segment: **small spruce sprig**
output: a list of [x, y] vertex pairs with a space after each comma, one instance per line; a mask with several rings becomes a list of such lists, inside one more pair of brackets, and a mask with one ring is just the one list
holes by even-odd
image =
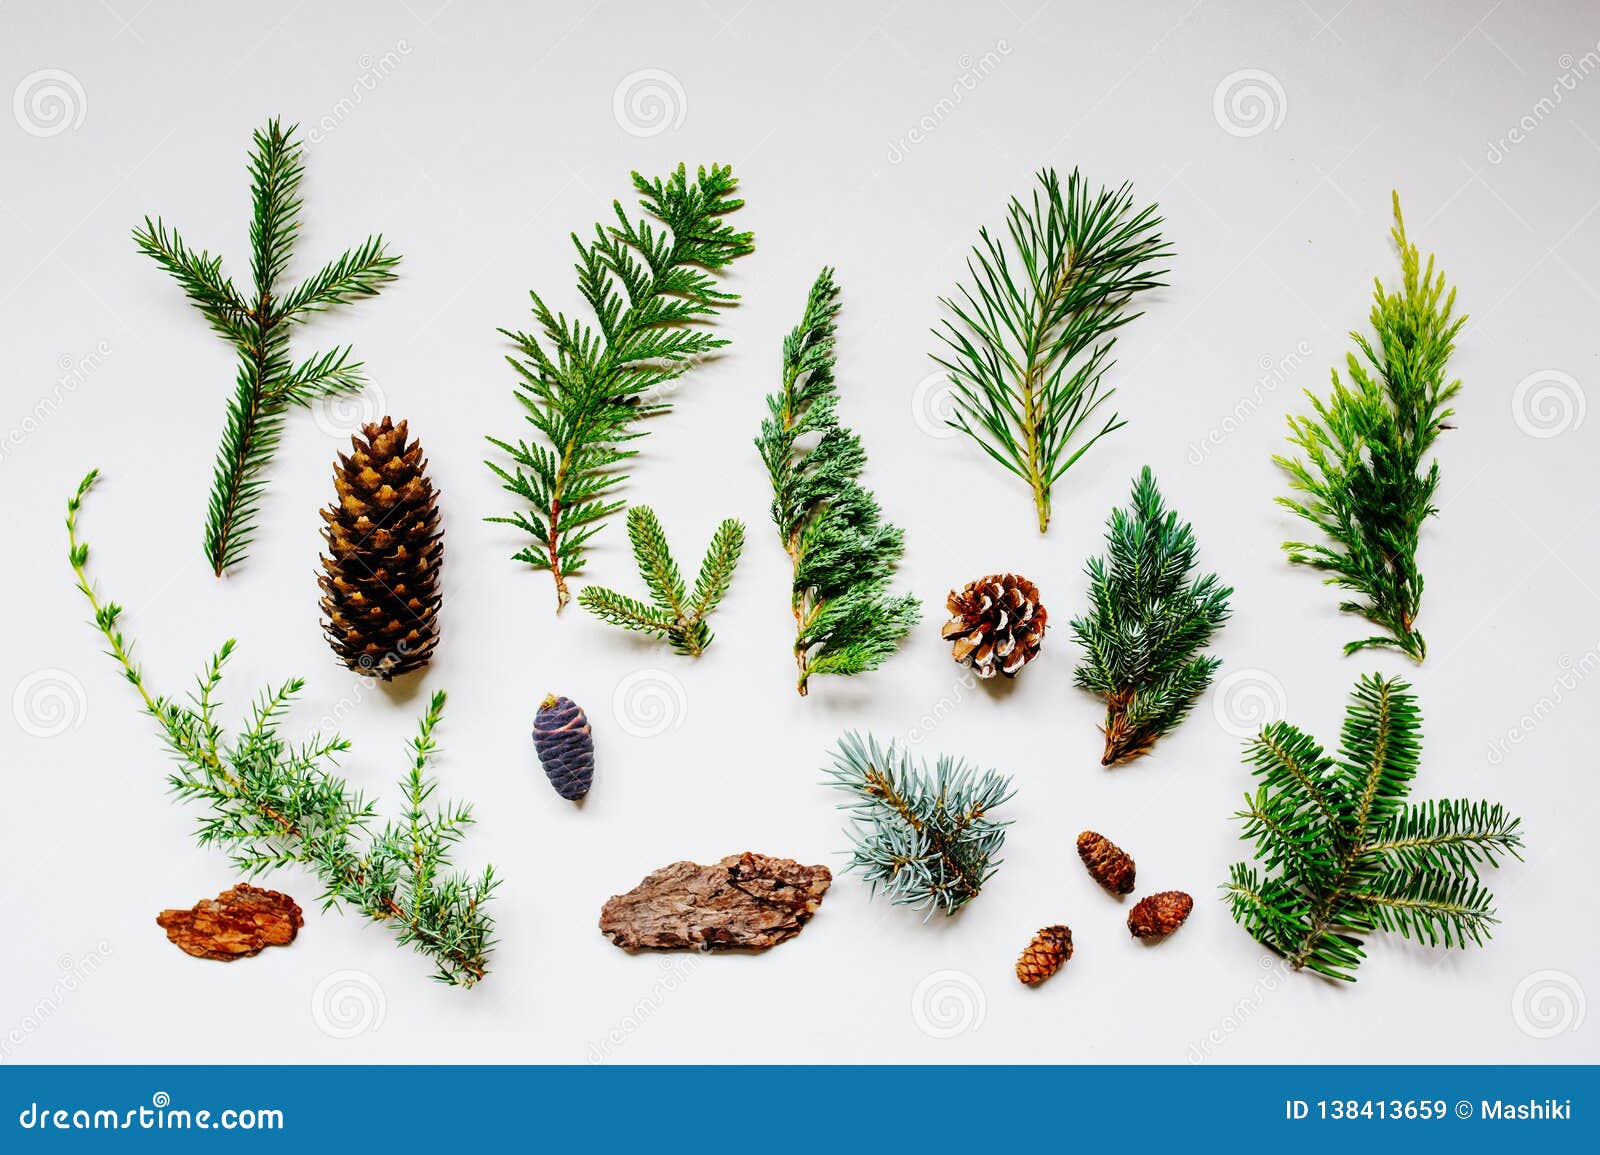
[[1094, 192], [1075, 168], [1063, 186], [1055, 170], [1043, 169], [1030, 202], [1014, 197], [1009, 204], [1006, 228], [1010, 244], [984, 227], [967, 263], [973, 284], [959, 286], [959, 298], [940, 298], [950, 315], [935, 332], [949, 350], [933, 357], [949, 374], [954, 411], [949, 424], [972, 437], [989, 456], [1029, 485], [1041, 534], [1050, 524], [1052, 487], [1096, 441], [1125, 424], [1114, 411], [1101, 422], [1096, 415], [1115, 390], [1105, 386], [1117, 329], [1140, 315], [1128, 309], [1135, 294], [1162, 285], [1166, 270], [1154, 267], [1173, 253], [1158, 230], [1162, 220], [1155, 205], [1135, 210], [1130, 184]]
[[1408, 239], [1396, 192], [1392, 236], [1401, 257], [1402, 277], [1398, 290], [1389, 290], [1376, 278], [1370, 321], [1376, 340], [1356, 331], [1351, 334], [1361, 355], [1347, 353], [1347, 383], [1333, 370], [1331, 395], [1324, 401], [1307, 390], [1314, 416], [1289, 416], [1289, 441], [1304, 457], [1274, 456], [1298, 496], [1279, 496], [1278, 502], [1320, 530], [1325, 542], [1285, 542], [1289, 560], [1327, 572], [1326, 582], [1358, 595], [1340, 604], [1340, 610], [1362, 615], [1387, 632], [1346, 643], [1346, 655], [1368, 647], [1394, 647], [1420, 663], [1426, 656], [1426, 643], [1415, 625], [1424, 588], [1416, 556], [1423, 523], [1438, 511], [1433, 503], [1439, 480], [1438, 460], [1423, 464], [1438, 434], [1447, 428], [1461, 381], [1447, 377], [1447, 363], [1466, 316], [1453, 316], [1455, 296], [1430, 254], [1424, 267], [1418, 248]]
[[1248, 863], [1235, 864], [1225, 888], [1234, 918], [1260, 943], [1291, 963], [1335, 979], [1355, 981], [1366, 935], [1394, 931], [1432, 946], [1464, 947], [1469, 940], [1481, 946], [1497, 922], [1491, 893], [1479, 881], [1479, 865], [1498, 866], [1498, 856], [1521, 857], [1520, 821], [1498, 804], [1471, 800], [1407, 801], [1421, 754], [1421, 715], [1407, 682], [1374, 674], [1358, 680], [1344, 721], [1338, 758], [1328, 757], [1313, 738], [1287, 722], [1271, 722], [1246, 747], [1261, 785], [1238, 814], [1263, 872]]
[[[889, 586], [903, 551], [903, 530], [883, 522], [876, 498], [857, 481], [867, 461], [860, 437], [838, 422], [834, 351], [839, 292], [831, 268], [824, 268], [811, 288], [803, 318], [783, 343], [782, 390], [767, 397], [769, 412], [756, 443], [773, 487], [772, 518], [792, 565], [791, 606], [796, 625], [794, 651], [800, 696], [807, 695], [810, 677], [820, 674], [851, 675], [875, 669], [893, 653], [921, 617], [916, 596], [890, 594]], [[814, 441], [802, 450], [801, 440]]]
[[1106, 700], [1104, 766], [1147, 753], [1158, 737], [1179, 725], [1210, 681], [1221, 660], [1201, 652], [1229, 615], [1228, 600], [1232, 592], [1213, 573], [1194, 578], [1197, 548], [1191, 526], [1166, 508], [1150, 468], [1145, 466], [1133, 486], [1131, 508], [1113, 510], [1107, 525], [1107, 555], [1088, 560], [1091, 612], [1071, 621], [1073, 636], [1086, 652], [1075, 673], [1076, 684]]
[[578, 593], [579, 604], [605, 622], [667, 640], [679, 654], [698, 657], [713, 640], [708, 619], [727, 593], [744, 544], [745, 526], [733, 518], [723, 520], [716, 529], [699, 568], [692, 594], [687, 588], [656, 514], [649, 506], [630, 507], [627, 517], [627, 529], [637, 566], [651, 598], [650, 604], [592, 583]]
[[645, 433], [636, 422], [671, 409], [665, 386], [700, 358], [728, 344], [707, 326], [719, 311], [737, 301], [738, 295], [718, 289], [714, 274], [753, 249], [751, 232], [735, 232], [722, 218], [742, 206], [730, 166], [703, 167], [692, 181], [682, 165], [666, 180], [631, 176], [647, 217], [636, 222], [614, 201], [615, 224], [598, 224], [588, 243], [573, 233], [579, 292], [593, 313], [593, 325], [551, 310], [537, 292], [530, 293], [539, 334], [500, 330], [517, 348], [507, 359], [521, 380], [514, 393], [537, 437], [531, 441], [488, 440], [512, 459], [510, 468], [486, 461], [506, 489], [528, 508], [487, 520], [516, 526], [534, 539], [513, 557], [553, 575], [559, 612], [570, 599], [567, 579], [583, 570], [588, 541], [624, 503], [611, 495], [626, 478], [621, 468], [637, 452], [625, 446]]
[[429, 805], [437, 781], [426, 773], [446, 695], [435, 692], [409, 747], [413, 761], [401, 783], [406, 805], [399, 818], [374, 831], [377, 808], [331, 770], [351, 744], [341, 737], [312, 734], [296, 746], [282, 735], [282, 722], [304, 683], [296, 677], [257, 695], [242, 731], [229, 736], [218, 717], [220, 685], [235, 643], [227, 640], [210, 660], [186, 702], [153, 694], [119, 624], [123, 607], [101, 599], [85, 572], [90, 549], [78, 536], [78, 513], [98, 474], [91, 471], [68, 503], [69, 559], [78, 584], [115, 661], [158, 726], [175, 766], [167, 779], [176, 796], [204, 806], [196, 837], [201, 845], [218, 845], [247, 877], [294, 864], [304, 865], [323, 883], [323, 909], [347, 905], [390, 927], [398, 942], [430, 958], [441, 982], [470, 987], [485, 976], [493, 946], [493, 920], [486, 905], [500, 883], [490, 866], [476, 877], [447, 871], [452, 850], [473, 820], [468, 804]]
[[222, 257], [194, 250], [158, 217], [133, 232], [135, 244], [173, 278], [215, 331], [237, 349], [237, 372], [212, 481], [205, 532], [205, 555], [217, 577], [244, 559], [252, 539], [265, 481], [263, 474], [279, 444], [287, 410], [361, 390], [366, 380], [349, 344], [293, 363], [289, 348], [291, 328], [321, 311], [378, 293], [395, 275], [393, 270], [400, 258], [387, 252], [382, 236], [375, 235], [342, 254], [296, 287], [283, 292], [278, 285], [290, 262], [300, 225], [302, 161], [295, 125], [284, 128], [276, 117], [255, 133], [249, 164], [253, 212], [250, 233], [252, 288], [244, 297], [222, 270]]
[[998, 868], [1008, 820], [997, 820], [992, 814], [1013, 796], [1011, 780], [993, 769], [981, 772], [966, 762], [940, 755], [930, 773], [911, 753], [850, 732], [840, 741], [833, 766], [827, 771], [827, 785], [849, 792], [853, 800], [840, 806], [852, 817], [850, 833], [854, 846], [848, 868], [865, 877], [875, 895], [880, 888], [892, 903], [952, 915], [974, 898]]

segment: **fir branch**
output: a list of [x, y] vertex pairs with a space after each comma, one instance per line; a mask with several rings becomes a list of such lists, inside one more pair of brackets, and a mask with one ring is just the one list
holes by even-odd
[[1447, 800], [1412, 803], [1407, 799], [1420, 761], [1420, 712], [1406, 682], [1370, 675], [1358, 681], [1346, 716], [1338, 758], [1329, 758], [1314, 740], [1286, 722], [1273, 723], [1248, 745], [1248, 757], [1261, 784], [1238, 814], [1266, 877], [1245, 862], [1234, 865], [1226, 888], [1234, 918], [1265, 946], [1302, 968], [1351, 982], [1364, 956], [1364, 936], [1391, 930], [1431, 945], [1458, 946], [1485, 941], [1497, 921], [1492, 896], [1479, 880], [1479, 864], [1497, 866], [1502, 856], [1521, 857], [1520, 822], [1495, 803]]
[[1446, 366], [1465, 317], [1453, 317], [1455, 295], [1430, 255], [1424, 267], [1417, 247], [1408, 240], [1397, 194], [1392, 195], [1395, 221], [1391, 234], [1401, 256], [1402, 280], [1398, 290], [1388, 290], [1376, 279], [1370, 321], [1377, 342], [1356, 331], [1351, 334], [1360, 354], [1347, 353], [1345, 382], [1334, 369], [1331, 394], [1324, 400], [1307, 391], [1315, 415], [1289, 418], [1290, 442], [1303, 456], [1273, 458], [1287, 473], [1294, 496], [1280, 496], [1277, 501], [1315, 527], [1324, 541], [1284, 543], [1290, 561], [1327, 572], [1326, 582], [1358, 595], [1340, 604], [1340, 610], [1364, 616], [1387, 632], [1346, 643], [1345, 654], [1369, 647], [1393, 647], [1421, 662], [1427, 647], [1415, 624], [1424, 587], [1416, 556], [1423, 523], [1437, 512], [1434, 502], [1440, 475], [1437, 459], [1423, 465], [1439, 433], [1448, 427], [1460, 381], [1446, 377]]
[[1010, 780], [993, 769], [980, 773], [967, 763], [941, 755], [931, 773], [919, 766], [913, 755], [891, 744], [885, 751], [874, 738], [848, 734], [841, 741], [826, 782], [854, 796], [841, 806], [852, 818], [851, 836], [854, 846], [848, 869], [859, 871], [875, 893], [881, 888], [891, 902], [952, 915], [974, 898], [998, 867], [1008, 821], [996, 820], [991, 814], [1013, 796]]
[[98, 474], [91, 471], [68, 503], [69, 562], [111, 655], [161, 731], [174, 764], [167, 781], [176, 795], [204, 807], [196, 836], [201, 845], [219, 845], [246, 876], [295, 864], [306, 866], [323, 883], [323, 909], [346, 904], [389, 926], [398, 941], [431, 958], [440, 981], [470, 987], [486, 975], [493, 944], [493, 920], [485, 906], [499, 884], [491, 866], [475, 877], [447, 870], [452, 849], [472, 820], [470, 808], [460, 804], [428, 805], [437, 781], [426, 773], [446, 695], [434, 693], [411, 746], [412, 763], [402, 785], [408, 803], [401, 819], [373, 832], [377, 809], [334, 772], [339, 756], [351, 747], [342, 737], [313, 735], [296, 747], [280, 732], [284, 716], [304, 686], [298, 677], [261, 693], [250, 709], [246, 726], [229, 739], [216, 718], [217, 694], [235, 642], [228, 640], [210, 660], [186, 703], [153, 694], [120, 626], [122, 606], [102, 600], [85, 572], [90, 548], [78, 537], [78, 513]]
[[[893, 653], [921, 616], [917, 600], [912, 594], [894, 595], [888, 591], [903, 550], [903, 531], [882, 521], [878, 502], [858, 481], [867, 459], [859, 437], [838, 422], [834, 347], [839, 294], [831, 268], [824, 268], [811, 288], [802, 322], [784, 340], [782, 390], [767, 397], [769, 412], [756, 443], [774, 489], [771, 515], [792, 565], [791, 606], [796, 625], [794, 648], [800, 695], [806, 695], [810, 677], [817, 674], [851, 675], [876, 668]], [[800, 449], [801, 440], [815, 440], [809, 449]]]
[[301, 148], [292, 125], [285, 130], [276, 118], [254, 134], [250, 168], [253, 212], [250, 230], [252, 293], [245, 300], [221, 269], [221, 258], [191, 250], [176, 231], [149, 216], [133, 235], [136, 245], [174, 279], [214, 330], [237, 349], [238, 365], [210, 492], [205, 538], [206, 557], [217, 577], [244, 559], [251, 541], [264, 483], [262, 475], [280, 440], [285, 413], [293, 405], [309, 405], [317, 399], [360, 390], [365, 381], [349, 347], [312, 357], [294, 368], [289, 357], [290, 328], [313, 312], [376, 294], [391, 279], [399, 258], [388, 253], [380, 236], [373, 236], [288, 293], [279, 292], [278, 283], [291, 260], [300, 218]]
[[1173, 253], [1158, 231], [1161, 220], [1154, 205], [1134, 211], [1130, 184], [1093, 193], [1075, 168], [1063, 188], [1054, 169], [1041, 170], [1030, 204], [1011, 199], [1006, 230], [1011, 244], [983, 229], [967, 263], [973, 283], [959, 287], [959, 298], [940, 298], [950, 315], [935, 332], [949, 350], [933, 358], [949, 373], [955, 410], [949, 424], [972, 437], [988, 455], [1030, 487], [1041, 533], [1048, 528], [1052, 487], [1097, 440], [1125, 424], [1116, 413], [1098, 416], [1113, 390], [1104, 384], [1117, 329], [1139, 316], [1128, 309], [1135, 294], [1162, 285], [1166, 270], [1153, 267]]
[[486, 461], [505, 488], [528, 507], [488, 521], [517, 526], [534, 540], [513, 558], [551, 572], [556, 587], [558, 613], [570, 600], [567, 579], [582, 570], [588, 541], [624, 503], [612, 496], [634, 451], [625, 444], [645, 434], [637, 420], [671, 409], [661, 389], [700, 358], [727, 344], [707, 327], [718, 312], [739, 298], [718, 288], [714, 273], [752, 250], [752, 233], [734, 231], [721, 219], [742, 206], [730, 166], [703, 167], [692, 182], [681, 164], [669, 179], [648, 180], [634, 172], [633, 183], [646, 217], [636, 223], [614, 202], [615, 223], [598, 225], [588, 243], [573, 234], [579, 290], [594, 317], [594, 325], [552, 311], [537, 293], [530, 293], [538, 333], [500, 330], [517, 348], [507, 359], [521, 379], [514, 393], [536, 435], [533, 441], [486, 439], [512, 459], [509, 467]]
[[1107, 766], [1147, 753], [1158, 737], [1179, 725], [1209, 683], [1221, 660], [1200, 653], [1229, 615], [1231, 588], [1223, 586], [1215, 574], [1193, 577], [1198, 549], [1190, 526], [1166, 509], [1150, 469], [1145, 466], [1133, 487], [1131, 509], [1114, 509], [1107, 527], [1108, 555], [1089, 560], [1091, 611], [1070, 623], [1073, 634], [1086, 653], [1075, 674], [1076, 684], [1107, 701], [1102, 764]]
[[579, 603], [603, 621], [669, 641], [678, 653], [698, 657], [714, 638], [707, 621], [728, 590], [744, 544], [745, 527], [735, 519], [725, 519], [716, 529], [700, 567], [692, 597], [686, 587], [655, 513], [648, 506], [636, 506], [628, 511], [627, 528], [636, 561], [653, 603], [648, 604], [600, 586], [590, 585], [579, 593]]

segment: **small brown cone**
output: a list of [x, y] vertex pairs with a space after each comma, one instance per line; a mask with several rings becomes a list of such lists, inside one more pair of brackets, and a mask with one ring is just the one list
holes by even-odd
[[1135, 862], [1127, 853], [1102, 835], [1086, 830], [1077, 837], [1077, 849], [1087, 871], [1101, 886], [1118, 895], [1129, 895], [1135, 887]]
[[352, 437], [353, 453], [339, 456], [334, 475], [336, 501], [321, 512], [328, 555], [321, 558], [324, 573], [319, 579], [324, 632], [336, 654], [353, 671], [387, 680], [428, 664], [438, 640], [439, 572], [443, 549], [435, 491], [426, 474], [427, 463], [419, 442], [407, 443], [407, 422], [383, 421], [363, 426], [362, 435]]
[[1054, 925], [1040, 929], [1022, 953], [1016, 965], [1016, 973], [1019, 980], [1026, 985], [1035, 985], [1050, 977], [1072, 956], [1073, 949], [1071, 929], [1064, 925]]
[[1166, 891], [1148, 896], [1137, 903], [1130, 912], [1127, 920], [1129, 929], [1133, 936], [1139, 938], [1163, 937], [1176, 931], [1185, 921], [1193, 909], [1193, 898], [1182, 891]]
[[954, 660], [972, 669], [979, 677], [987, 679], [997, 673], [1014, 678], [1022, 667], [1038, 655], [1047, 624], [1047, 612], [1040, 602], [1037, 587], [1022, 576], [996, 573], [967, 584], [960, 592], [952, 591], [946, 600], [951, 617], [942, 628], [941, 637], [951, 642]]

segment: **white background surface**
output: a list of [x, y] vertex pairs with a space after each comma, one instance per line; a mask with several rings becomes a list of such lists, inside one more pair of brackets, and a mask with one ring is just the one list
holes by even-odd
[[[24, 91], [0, 127], [0, 345], [4, 350], [5, 628], [0, 1023], [5, 1061], [1263, 1061], [1358, 1060], [1595, 1061], [1596, 1047], [1595, 763], [1600, 633], [1593, 471], [1600, 418], [1582, 419], [1600, 303], [1600, 20], [1582, 4], [1062, 4], [568, 4], [545, 16], [524, 5], [64, 5], [27, 0], [0, 9], [0, 88]], [[664, 173], [678, 163], [734, 162], [758, 250], [735, 267], [727, 355], [684, 380], [675, 412], [654, 424], [625, 495], [655, 504], [681, 557], [696, 554], [721, 516], [742, 516], [751, 536], [712, 650], [696, 664], [570, 611], [556, 622], [549, 578], [507, 561], [520, 541], [481, 517], [510, 508], [483, 464], [485, 434], [522, 435], [496, 326], [526, 327], [529, 287], [572, 305], [569, 241], [628, 193], [627, 172]], [[355, 744], [349, 777], [389, 801], [425, 691], [446, 687], [442, 789], [478, 806], [461, 862], [504, 875], [493, 976], [470, 993], [430, 983], [427, 964], [357, 917], [318, 913], [316, 883], [297, 869], [268, 877], [309, 911], [299, 942], [226, 967], [180, 956], [152, 921], [236, 881], [221, 853], [194, 847], [195, 813], [165, 797], [159, 742], [87, 626], [67, 568], [60, 515], [71, 486], [95, 464], [105, 476], [82, 519], [103, 591], [125, 603], [153, 685], [179, 693], [218, 641], [238, 636], [229, 701], [296, 671], [309, 678], [291, 733], [333, 716]], [[1487, 950], [1453, 954], [1375, 939], [1355, 989], [1279, 973], [1229, 917], [1215, 889], [1243, 850], [1231, 814], [1249, 781], [1235, 733], [1281, 712], [1332, 743], [1356, 675], [1375, 668], [1414, 676], [1427, 724], [1418, 794], [1495, 797], [1524, 817], [1530, 858], [1491, 877], [1505, 922]], [[1131, 424], [1089, 453], [1058, 490], [1050, 535], [1036, 534], [1027, 493], [962, 440], [929, 434], [931, 328], [976, 236], [1046, 163], [1159, 200], [1178, 257], [1119, 345], [1116, 404]], [[1442, 512], [1424, 537], [1426, 665], [1338, 650], [1364, 627], [1335, 613], [1336, 594], [1281, 558], [1283, 416], [1343, 358], [1376, 274], [1399, 275], [1387, 233], [1390, 188], [1400, 189], [1414, 236], [1461, 288], [1459, 429], [1442, 438]], [[840, 866], [841, 822], [819, 771], [846, 727], [993, 764], [1016, 777], [1004, 867], [966, 913], [925, 925], [842, 876], [802, 937], [762, 957], [626, 956], [594, 929], [600, 903], [663, 863], [752, 849]], [[159, 214], [246, 278], [247, 137], [273, 113], [310, 128], [300, 275], [377, 229], [406, 256], [397, 285], [299, 332], [299, 351], [353, 340], [376, 386], [347, 412], [291, 415], [248, 564], [218, 583], [199, 552], [205, 491], [232, 374], [231, 353], [128, 237], [145, 213]], [[839, 268], [843, 417], [866, 438], [873, 487], [909, 539], [901, 583], [925, 599], [925, 625], [880, 672], [793, 695], [785, 559], [771, 535], [754, 437], [786, 333], [822, 263]], [[1219, 637], [1223, 681], [1152, 757], [1112, 773], [1098, 767], [1097, 703], [1072, 688], [1071, 618], [1107, 513], [1145, 462], [1201, 539], [1203, 561], [1236, 587], [1234, 620]], [[314, 571], [337, 431], [385, 412], [407, 417], [429, 451], [448, 526], [443, 644], [421, 685], [380, 689], [337, 666], [318, 632]], [[947, 588], [1007, 568], [1038, 581], [1058, 628], [1016, 686], [964, 687], [936, 632]], [[1189, 889], [1198, 909], [1180, 936], [1147, 950], [1078, 866], [1072, 839], [1085, 826], [1108, 833], [1137, 856], [1142, 890]], [[548, 690], [585, 704], [598, 734], [598, 783], [580, 811], [549, 790], [527, 738], [532, 711]], [[1010, 967], [1037, 926], [1072, 925], [1079, 954], [1043, 989], [1023, 990]], [[590, 574], [616, 586], [634, 581], [619, 518], [601, 537]], [[66, 94], [65, 122], [28, 99], [41, 84]], [[668, 103], [628, 109], [641, 83]]]

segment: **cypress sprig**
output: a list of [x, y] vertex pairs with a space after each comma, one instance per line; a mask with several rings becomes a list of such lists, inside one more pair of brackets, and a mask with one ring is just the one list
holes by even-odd
[[1433, 946], [1464, 947], [1468, 941], [1481, 945], [1497, 922], [1492, 895], [1479, 881], [1479, 866], [1497, 866], [1499, 856], [1521, 857], [1520, 822], [1500, 805], [1467, 800], [1407, 801], [1421, 754], [1421, 716], [1408, 683], [1373, 674], [1358, 680], [1347, 711], [1338, 758], [1328, 757], [1314, 739], [1287, 722], [1271, 722], [1246, 748], [1261, 786], [1245, 796], [1243, 839], [1253, 843], [1260, 870], [1248, 863], [1235, 864], [1226, 890], [1234, 918], [1262, 944], [1293, 964], [1339, 980], [1355, 981], [1366, 935], [1390, 930]]
[[[921, 617], [916, 597], [889, 593], [894, 571], [903, 554], [903, 531], [882, 521], [877, 499], [857, 482], [867, 459], [859, 436], [838, 422], [834, 348], [839, 294], [831, 268], [824, 268], [811, 288], [802, 322], [784, 339], [782, 390], [767, 397], [769, 412], [756, 443], [773, 487], [772, 518], [792, 565], [791, 607], [797, 628], [793, 649], [798, 674], [797, 691], [806, 696], [810, 677], [820, 674], [850, 675], [875, 669], [893, 653]], [[815, 441], [807, 450], [798, 447], [802, 439]]]
[[1193, 577], [1198, 547], [1190, 525], [1166, 508], [1150, 468], [1145, 466], [1133, 487], [1131, 508], [1113, 510], [1106, 530], [1108, 554], [1088, 561], [1091, 612], [1072, 621], [1073, 636], [1086, 652], [1075, 673], [1076, 684], [1099, 695], [1107, 703], [1103, 765], [1112, 765], [1147, 752], [1156, 740], [1181, 722], [1210, 681], [1221, 661], [1202, 652], [1229, 615], [1228, 600], [1232, 592], [1213, 574]]
[[745, 526], [735, 519], [724, 519], [716, 530], [702, 560], [692, 593], [687, 587], [654, 511], [646, 506], [635, 506], [628, 511], [627, 528], [637, 566], [650, 596], [650, 603], [593, 584], [579, 592], [578, 602], [603, 621], [666, 640], [682, 655], [699, 656], [713, 639], [708, 619], [727, 593], [744, 544]]
[[1369, 647], [1394, 647], [1419, 662], [1426, 656], [1426, 642], [1415, 626], [1424, 587], [1416, 557], [1423, 523], [1438, 511], [1433, 503], [1439, 480], [1438, 459], [1422, 465], [1439, 433], [1446, 429], [1461, 382], [1447, 377], [1446, 366], [1465, 318], [1453, 316], [1455, 296], [1430, 254], [1424, 267], [1417, 247], [1408, 239], [1396, 192], [1392, 236], [1401, 256], [1402, 280], [1398, 290], [1389, 290], [1376, 278], [1370, 322], [1377, 341], [1355, 331], [1351, 335], [1360, 353], [1347, 353], [1346, 382], [1333, 370], [1332, 391], [1326, 401], [1307, 391], [1315, 416], [1289, 416], [1290, 442], [1304, 457], [1275, 456], [1298, 496], [1282, 496], [1276, 500], [1318, 529], [1326, 541], [1284, 543], [1290, 561], [1327, 572], [1326, 582], [1357, 594], [1339, 609], [1364, 616], [1387, 632], [1346, 643], [1347, 654]]
[[222, 257], [194, 250], [159, 218], [148, 218], [133, 234], [137, 247], [174, 278], [214, 331], [235, 347], [239, 364], [212, 480], [205, 533], [205, 554], [217, 577], [244, 559], [252, 539], [265, 482], [263, 474], [279, 442], [289, 408], [359, 391], [365, 383], [361, 365], [348, 344], [294, 363], [289, 350], [291, 328], [318, 312], [376, 294], [391, 280], [400, 257], [389, 254], [380, 235], [346, 251], [292, 290], [280, 291], [279, 283], [289, 264], [300, 225], [302, 162], [295, 126], [284, 128], [276, 117], [254, 134], [250, 168], [253, 213], [250, 231], [252, 289], [245, 298], [222, 270]]
[[1134, 295], [1162, 284], [1166, 271], [1155, 266], [1173, 253], [1158, 231], [1162, 220], [1154, 205], [1135, 210], [1130, 185], [1093, 192], [1075, 168], [1063, 186], [1055, 170], [1043, 169], [1030, 202], [1011, 198], [1004, 239], [983, 228], [967, 264], [972, 284], [959, 286], [959, 298], [940, 298], [950, 315], [935, 332], [949, 350], [933, 358], [949, 373], [954, 409], [950, 424], [973, 438], [990, 457], [1030, 486], [1041, 533], [1049, 526], [1052, 487], [1096, 441], [1125, 424], [1117, 414], [1097, 416], [1114, 391], [1105, 385], [1117, 330], [1139, 315], [1128, 309]]
[[263, 690], [252, 704], [244, 728], [230, 737], [218, 719], [220, 685], [235, 643], [228, 639], [210, 660], [186, 702], [152, 694], [120, 624], [122, 606], [102, 600], [86, 574], [89, 546], [79, 539], [77, 518], [84, 498], [98, 477], [91, 471], [68, 503], [69, 562], [110, 653], [158, 726], [175, 765], [167, 779], [175, 795], [204, 807], [196, 836], [201, 845], [220, 845], [246, 877], [293, 864], [303, 865], [322, 882], [324, 909], [347, 905], [388, 926], [399, 942], [432, 959], [438, 980], [469, 987], [487, 975], [495, 925], [486, 905], [500, 883], [491, 866], [475, 877], [448, 870], [451, 852], [473, 820], [470, 807], [460, 803], [429, 804], [437, 783], [426, 771], [445, 702], [444, 693], [434, 693], [410, 746], [411, 764], [400, 784], [407, 802], [399, 818], [374, 831], [377, 808], [332, 771], [351, 743], [340, 737], [314, 734], [295, 746], [281, 734], [284, 717], [304, 686], [300, 677]]
[[526, 509], [487, 520], [516, 526], [534, 539], [513, 558], [553, 574], [559, 612], [570, 599], [567, 579], [582, 571], [588, 541], [623, 503], [612, 495], [626, 477], [622, 467], [637, 452], [625, 446], [645, 433], [636, 422], [671, 409], [663, 387], [700, 358], [729, 343], [707, 327], [718, 312], [738, 300], [737, 294], [720, 290], [713, 274], [753, 249], [751, 232], [735, 232], [722, 218], [742, 206], [730, 166], [703, 167], [692, 181], [681, 164], [667, 180], [631, 177], [646, 217], [636, 222], [614, 201], [615, 224], [598, 224], [588, 243], [573, 233], [579, 292], [593, 313], [593, 325], [551, 310], [537, 292], [530, 293], [538, 334], [500, 330], [517, 348], [507, 359], [521, 380], [514, 393], [537, 437], [531, 441], [488, 440], [511, 458], [510, 468], [486, 461], [506, 490], [525, 502]]

